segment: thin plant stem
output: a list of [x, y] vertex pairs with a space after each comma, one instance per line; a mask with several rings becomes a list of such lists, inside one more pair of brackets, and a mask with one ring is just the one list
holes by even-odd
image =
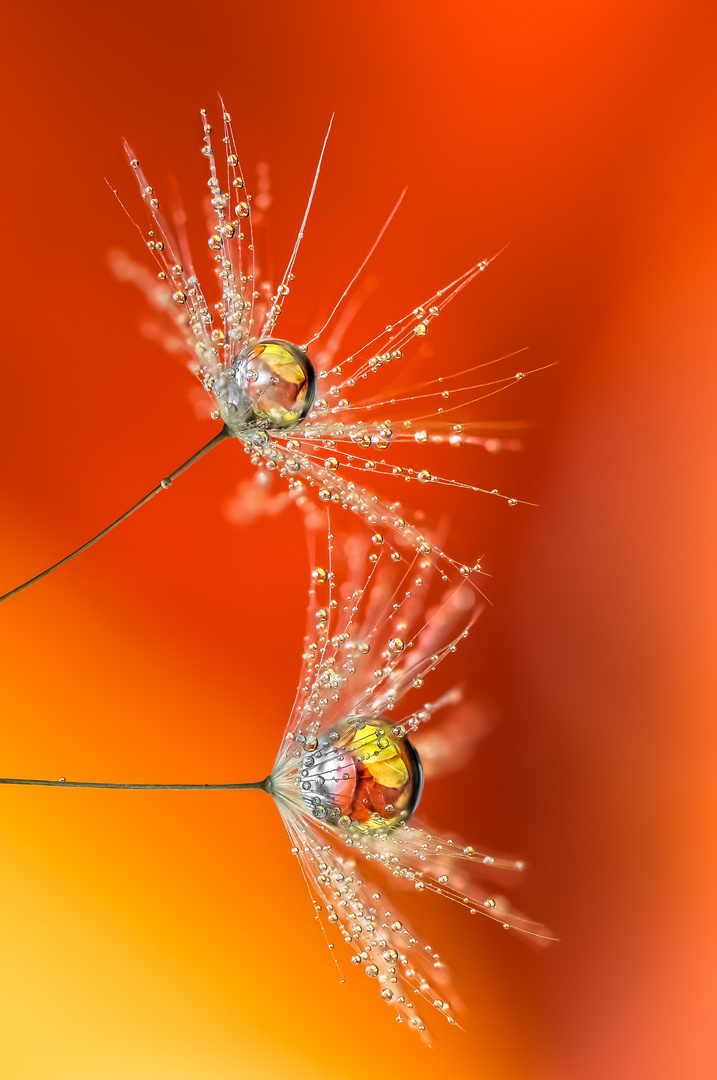
[[249, 783], [201, 784], [149, 784], [115, 783], [68, 781], [63, 778], [58, 780], [27, 779], [11, 778], [0, 778], [0, 784], [7, 785], [40, 786], [53, 787], [140, 790], [168, 790], [177, 791], [200, 790], [204, 791], [227, 790], [242, 790], [255, 789], [271, 792], [272, 788], [270, 776], [261, 781]]
[[217, 435], [184, 463], [162, 480], [160, 484], [103, 530], [91, 539], [56, 563], [17, 587], [0, 596], [0, 602], [8, 599], [37, 582], [92, 546], [162, 491], [171, 487], [173, 481], [213, 448], [230, 435], [230, 431], [225, 425]]

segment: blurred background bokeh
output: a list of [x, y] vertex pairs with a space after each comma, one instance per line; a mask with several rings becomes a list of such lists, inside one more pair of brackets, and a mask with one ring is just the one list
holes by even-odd
[[[273, 193], [268, 270], [286, 263], [330, 113], [336, 122], [283, 331], [300, 339], [350, 279], [404, 183], [409, 195], [370, 268], [379, 286], [360, 318], [379, 327], [480, 258], [511, 246], [437, 323], [423, 367], [451, 371], [529, 345], [523, 368], [557, 364], [486, 405], [483, 416], [526, 421], [525, 452], [499, 457], [465, 451], [445, 467], [540, 504], [512, 509], [466, 492], [433, 503], [453, 519], [452, 550], [483, 555], [491, 606], [451, 672], [496, 720], [463, 771], [428, 787], [423, 807], [432, 822], [530, 862], [514, 899], [562, 938], [549, 952], [413, 893], [399, 903], [452, 968], [465, 1031], [442, 1028], [427, 1051], [352, 970], [340, 986], [277, 814], [263, 793], [176, 794], [3, 789], [0, 804], [0, 1071], [13, 1080], [223, 1080], [237, 1077], [363, 1080], [373, 1074], [531, 1080], [715, 1076], [715, 633], [717, 629], [715, 367], [715, 7], [707, 2], [467, 3], [197, 3], [51, 4], [27, 0], [4, 13], [1, 74], [4, 121], [2, 188], [2, 588], [10, 588], [92, 535], [212, 435], [191, 407], [192, 376], [138, 331], [145, 309], [139, 294], [112, 278], [105, 255], [118, 246], [143, 259], [142, 244], [103, 182], [106, 176], [139, 212], [120, 141], [129, 138], [158, 189], [175, 176], [190, 214], [198, 266], [210, 274], [199, 207], [206, 191], [198, 108], [216, 111], [221, 90], [233, 115], [247, 175], [268, 161]], [[222, 510], [251, 467], [236, 445], [224, 445], [106, 542], [0, 612], [1, 775], [127, 781], [258, 779], [269, 770], [298, 675], [308, 562], [298, 511], [236, 529]]]

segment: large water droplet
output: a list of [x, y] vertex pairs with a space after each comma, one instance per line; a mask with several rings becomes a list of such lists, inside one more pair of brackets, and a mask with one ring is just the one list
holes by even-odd
[[337, 828], [345, 829], [351, 826], [367, 832], [390, 829], [408, 820], [418, 805], [423, 788], [423, 773], [419, 756], [409, 739], [390, 734], [379, 716], [353, 716], [339, 723], [336, 741], [332, 741], [326, 736], [319, 736], [317, 748], [309, 755], [304, 754], [300, 766], [302, 779], [301, 793], [308, 810], [315, 814], [318, 805], [325, 810], [327, 823]]
[[237, 432], [258, 426], [270, 430], [288, 430], [298, 425], [307, 415], [313, 404], [316, 392], [316, 379], [313, 366], [305, 353], [292, 343], [278, 339], [269, 338], [251, 342], [238, 354], [232, 365], [233, 378], [221, 377], [213, 388], [222, 408], [222, 415], [229, 428]]

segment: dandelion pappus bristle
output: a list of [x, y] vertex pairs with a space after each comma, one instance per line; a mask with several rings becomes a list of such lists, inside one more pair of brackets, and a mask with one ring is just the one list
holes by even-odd
[[310, 821], [292, 812], [288, 804], [277, 802], [309, 891], [316, 896], [315, 905], [318, 917], [324, 918], [327, 937], [338, 932], [350, 950], [352, 966], [374, 982], [382, 1000], [394, 1010], [396, 1018], [428, 1040], [430, 1009], [437, 1008], [449, 1023], [455, 1023], [446, 996], [450, 976], [432, 949], [417, 938], [403, 916], [399, 917], [388, 907], [381, 892], [359, 872], [351, 847], [342, 855]]

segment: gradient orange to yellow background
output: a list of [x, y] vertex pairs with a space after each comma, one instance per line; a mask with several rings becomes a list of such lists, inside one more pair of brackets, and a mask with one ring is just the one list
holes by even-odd
[[[451, 457], [446, 467], [540, 504], [513, 511], [466, 493], [431, 503], [453, 515], [452, 548], [485, 555], [492, 605], [450, 672], [493, 708], [497, 722], [463, 772], [428, 786], [422, 807], [430, 821], [531, 863], [514, 897], [523, 910], [554, 927], [562, 942], [546, 952], [413, 893], [397, 901], [453, 969], [465, 1031], [440, 1028], [430, 1051], [397, 1025], [368, 982], [349, 969], [340, 986], [277, 814], [264, 793], [131, 793], [9, 788], [0, 792], [0, 1073], [11, 1080], [206, 1080], [393, 1076], [549, 1080], [715, 1077], [715, 651], [717, 599], [715, 484], [715, 190], [715, 7], [707, 3], [345, 3], [56, 5], [26, 2], [6, 13], [3, 29], [3, 328], [1, 592], [90, 537], [212, 436], [190, 407], [191, 375], [139, 333], [143, 301], [108, 272], [105, 253], [116, 245], [143, 259], [141, 244], [105, 186], [104, 176], [137, 206], [120, 139], [130, 138], [158, 189], [175, 175], [192, 218], [197, 264], [209, 275], [199, 203], [206, 189], [198, 108], [216, 109], [220, 90], [234, 118], [248, 177], [266, 159], [272, 172], [271, 270], [286, 263], [330, 113], [337, 117], [282, 333], [298, 338], [347, 284], [405, 182], [410, 190], [370, 269], [381, 285], [361, 317], [366, 328], [382, 325], [478, 259], [511, 246], [436, 324], [431, 363], [451, 371], [529, 345], [527, 367], [559, 364], [491, 403], [483, 415], [534, 421], [522, 455]], [[298, 676], [308, 563], [297, 511], [237, 530], [221, 511], [251, 467], [236, 445], [224, 445], [102, 545], [1, 609], [2, 775], [143, 782], [255, 780], [269, 771]]]

